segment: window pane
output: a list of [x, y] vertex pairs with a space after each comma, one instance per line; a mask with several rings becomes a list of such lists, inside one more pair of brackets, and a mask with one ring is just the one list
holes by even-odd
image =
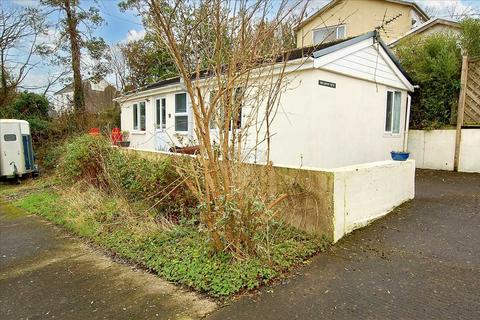
[[16, 141], [16, 139], [17, 139], [15, 134], [5, 134], [4, 137], [4, 141]]
[[337, 38], [337, 27], [330, 27], [332, 28], [327, 28], [327, 32], [325, 41], [327, 42], [336, 40]]
[[178, 113], [182, 113], [187, 111], [186, 106], [186, 93], [182, 93], [180, 94], [176, 94], [175, 97], [175, 112]]
[[162, 130], [166, 128], [166, 99], [164, 98], [162, 98], [161, 115]]
[[175, 131], [184, 131], [182, 132], [188, 131], [188, 116], [175, 116]]
[[145, 102], [141, 102], [140, 105], [140, 129], [141, 131], [145, 131], [146, 129], [146, 123], [145, 106]]
[[[337, 39], [337, 32], [339, 32], [342, 37], [344, 36], [345, 30], [344, 26], [336, 27], [338, 26], [332, 26], [334, 27], [329, 27], [323, 28], [316, 30], [313, 31], [313, 38], [314, 44], [320, 44], [326, 42], [333, 41]], [[343, 31], [338, 31], [336, 30], [341, 27]]]
[[314, 30], [313, 33], [313, 41], [314, 45], [323, 43], [326, 37], [327, 32], [326, 31], [325, 29], [322, 29], [318, 30]]
[[391, 132], [392, 130], [392, 108], [393, 92], [389, 91], [387, 93], [386, 118], [385, 127], [385, 129], [386, 132]]
[[134, 104], [133, 107], [133, 126], [134, 130], [138, 130], [138, 108], [137, 104]]
[[235, 125], [236, 130], [241, 128], [242, 112], [243, 94], [244, 96], [243, 88], [237, 88], [235, 89], [234, 98], [234, 102], [233, 117], [232, 121]]
[[161, 120], [161, 107], [160, 105], [161, 101], [162, 100], [158, 99], [156, 101], [156, 123], [155, 123], [157, 128], [159, 128]]
[[393, 118], [393, 133], [398, 133], [400, 132], [400, 128], [401, 108], [401, 92], [397, 91], [395, 91], [394, 99]]

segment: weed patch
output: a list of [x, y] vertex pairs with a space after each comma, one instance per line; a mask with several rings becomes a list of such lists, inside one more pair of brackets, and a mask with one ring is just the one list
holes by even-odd
[[229, 253], [213, 253], [208, 234], [201, 229], [196, 219], [183, 219], [174, 224], [161, 223], [155, 217], [155, 212], [148, 211], [142, 202], [132, 204], [125, 200], [85, 184], [77, 184], [72, 187], [61, 191], [50, 188], [37, 190], [14, 201], [14, 205], [30, 213], [37, 214], [56, 224], [63, 226], [71, 232], [86, 238], [124, 258], [152, 270], [167, 280], [181, 284], [216, 297], [224, 297], [246, 289], [253, 289], [280, 275], [315, 253], [324, 249], [326, 242], [321, 239], [302, 233], [294, 229], [279, 225], [272, 225], [272, 229], [277, 233], [276, 242], [271, 246], [270, 259], [266, 256], [253, 256], [242, 259], [237, 259]]
[[[14, 205], [30, 213], [38, 214], [58, 225], [103, 247], [117, 255], [154, 271], [165, 279], [188, 286], [216, 297], [224, 297], [246, 289], [253, 289], [279, 276], [315, 253], [324, 249], [326, 241], [287, 226], [273, 219], [275, 212], [265, 207], [265, 203], [255, 198], [249, 207], [244, 209], [233, 199], [226, 199], [223, 207], [229, 210], [217, 212], [225, 214], [219, 223], [227, 223], [234, 215], [251, 214], [250, 222], [260, 226], [249, 226], [248, 240], [256, 250], [248, 254], [238, 254], [237, 250], [226, 249], [218, 251], [212, 243], [211, 231], [202, 221], [202, 212], [198, 197], [193, 197], [177, 170], [179, 165], [167, 157], [156, 160], [146, 159], [134, 154], [124, 153], [110, 146], [109, 140], [84, 135], [70, 140], [58, 150], [64, 150], [52, 158], [59, 159], [55, 177], [46, 177], [1, 191], [1, 195], [13, 201]], [[226, 228], [232, 236], [234, 229]]]

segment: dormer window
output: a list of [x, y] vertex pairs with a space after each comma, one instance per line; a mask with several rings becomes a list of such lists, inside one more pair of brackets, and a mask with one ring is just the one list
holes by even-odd
[[328, 42], [337, 40], [345, 38], [346, 34], [346, 29], [345, 25], [339, 25], [335, 26], [327, 27], [315, 29], [313, 31], [313, 44], [315, 45]]

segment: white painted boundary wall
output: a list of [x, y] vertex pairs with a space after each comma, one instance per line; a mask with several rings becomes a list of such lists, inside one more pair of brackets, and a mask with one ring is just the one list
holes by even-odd
[[[429, 169], [446, 170], [454, 170], [454, 159], [456, 130], [452, 129], [446, 130], [413, 130], [409, 131], [408, 150], [411, 154], [410, 157], [416, 161], [417, 168]], [[459, 166], [458, 171], [465, 172], [480, 172], [480, 129], [462, 129], [459, 159]]]
[[365, 164], [334, 169], [334, 191], [333, 195], [334, 209], [334, 231], [333, 240], [336, 242], [349, 232], [367, 225], [372, 221], [385, 215], [397, 206], [404, 202], [414, 198], [415, 188], [415, 163], [412, 159], [405, 161], [390, 161], [374, 162]]
[[[415, 180], [415, 161], [411, 160], [403, 161], [396, 161], [388, 160], [331, 169], [284, 167], [274, 167], [271, 178], [272, 184], [280, 186], [282, 193], [286, 191], [283, 186], [292, 182], [299, 185], [308, 190], [309, 197], [292, 198], [285, 209], [288, 213], [285, 217], [286, 221], [297, 228], [313, 233], [327, 236], [329, 240], [336, 242], [351, 231], [365, 226], [372, 221], [385, 215], [397, 206], [404, 202], [414, 198]], [[156, 159], [166, 156], [181, 155], [164, 152], [128, 148], [120, 150], [126, 152], [137, 153], [149, 159]], [[294, 190], [295, 194], [299, 192]]]

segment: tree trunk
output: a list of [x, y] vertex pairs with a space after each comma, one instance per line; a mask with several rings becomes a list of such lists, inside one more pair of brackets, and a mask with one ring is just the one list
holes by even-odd
[[1, 76], [0, 74], [1, 80], [1, 87], [0, 102], [0, 106], [3, 107], [5, 102], [7, 99], [8, 92], [7, 73], [4, 66], [4, 53], [5, 52], [1, 51]]
[[73, 98], [74, 110], [77, 112], [83, 112], [85, 109], [84, 90], [83, 92], [82, 78], [80, 68], [81, 53], [80, 52], [79, 36], [77, 28], [78, 23], [76, 13], [72, 8], [70, 0], [65, 0], [65, 8], [67, 19], [67, 30], [69, 35], [70, 41], [72, 61], [73, 77], [73, 85], [74, 93]]

